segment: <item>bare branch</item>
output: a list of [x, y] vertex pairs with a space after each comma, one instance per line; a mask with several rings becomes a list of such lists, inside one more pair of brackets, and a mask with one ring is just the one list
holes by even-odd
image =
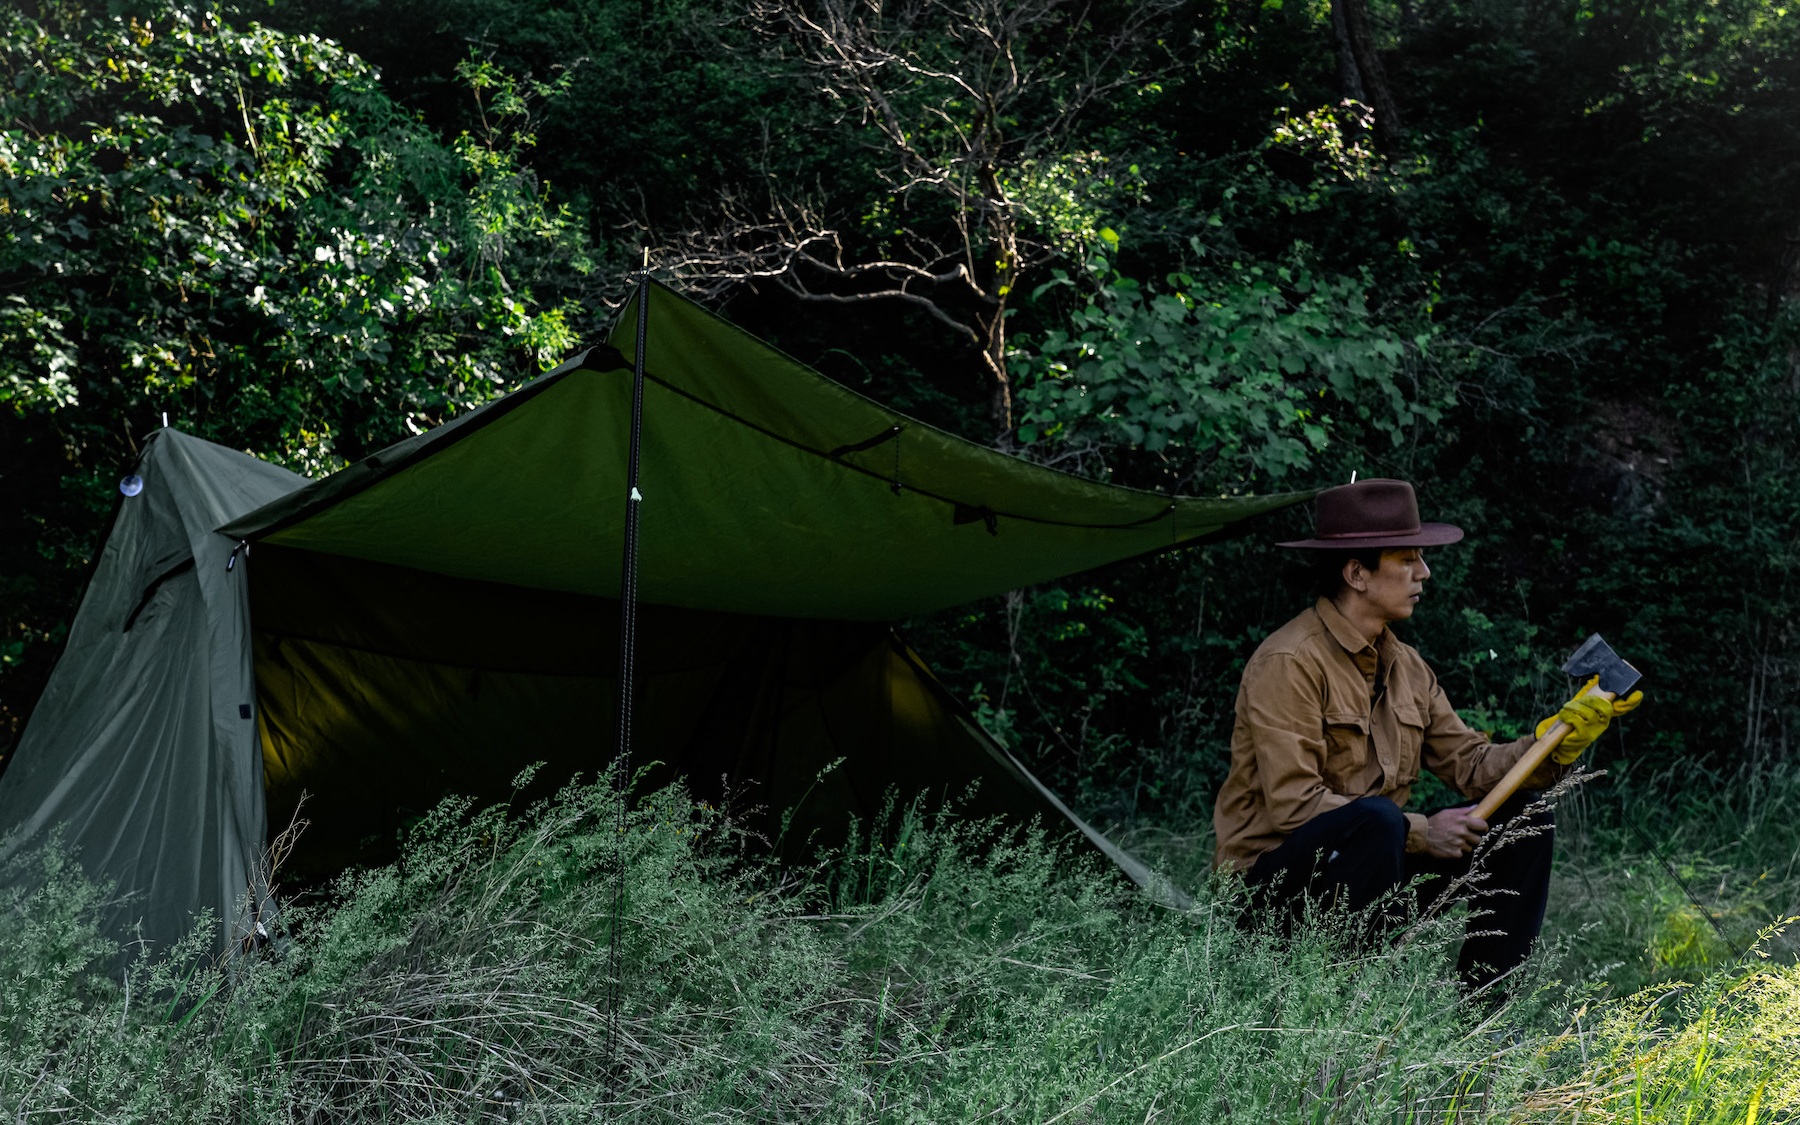
[[882, 181], [897, 209], [934, 196], [949, 210], [940, 241], [911, 224], [887, 234], [859, 261], [846, 247], [857, 243], [811, 206], [775, 189], [771, 172], [769, 205], [753, 209], [731, 195], [652, 255], [658, 268], [704, 297], [768, 281], [801, 300], [843, 304], [878, 300], [910, 303], [976, 346], [993, 391], [993, 415], [1003, 434], [1012, 427], [1010, 386], [1005, 364], [1007, 311], [1023, 276], [1056, 255], [1053, 242], [1025, 230], [1032, 216], [1008, 188], [1033, 161], [1059, 151], [1094, 101], [1146, 79], [1160, 67], [1158, 30], [1179, 0], [1141, 0], [1122, 9], [1111, 28], [1096, 36], [1090, 26], [1091, 0], [753, 0], [748, 22], [780, 57], [835, 106], [838, 122], [856, 122], [865, 146], [883, 155]]
[[935, 301], [903, 288], [898, 288], [847, 294], [819, 293], [808, 289], [791, 274], [776, 279], [782, 286], [795, 295], [809, 301], [848, 304], [883, 299], [897, 299], [909, 302], [923, 309], [939, 321], [952, 329], [977, 346], [982, 343], [983, 335], [979, 330], [952, 317]]

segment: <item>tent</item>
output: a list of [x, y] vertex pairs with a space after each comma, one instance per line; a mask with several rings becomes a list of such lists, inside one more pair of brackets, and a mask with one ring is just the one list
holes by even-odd
[[[137, 469], [143, 491], [124, 500], [61, 660], [0, 784], [0, 863], [58, 827], [88, 868], [132, 894], [110, 921], [166, 943], [210, 908], [228, 945], [268, 902], [263, 851], [305, 795], [308, 822], [289, 869], [317, 874], [390, 857], [398, 829], [449, 792], [505, 798], [524, 765], [541, 761], [540, 786], [599, 769], [613, 757], [627, 423], [637, 342], [633, 306], [606, 343], [491, 403], [315, 482], [168, 428], [152, 436]], [[848, 817], [872, 815], [890, 792], [968, 795], [970, 812], [1030, 815], [1084, 837], [1140, 881], [1145, 869], [1074, 815], [968, 716], [894, 633], [890, 623], [1118, 560], [1206, 541], [1304, 495], [1181, 499], [1090, 482], [1016, 459], [916, 422], [830, 381], [664, 288], [641, 289], [646, 312], [636, 753], [708, 794], [727, 787], [772, 816], [792, 810], [784, 841], [840, 840]]]

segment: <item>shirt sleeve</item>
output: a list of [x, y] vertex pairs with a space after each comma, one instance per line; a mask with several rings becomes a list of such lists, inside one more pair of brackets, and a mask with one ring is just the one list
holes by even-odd
[[[1433, 673], [1429, 686], [1429, 710], [1422, 753], [1422, 764], [1469, 800], [1477, 800], [1486, 795], [1506, 774], [1536, 739], [1529, 735], [1507, 743], [1490, 743], [1465, 723], [1452, 707]], [[1528, 787], [1539, 788], [1553, 783], [1562, 771], [1549, 759], [1525, 781]]]
[[1250, 732], [1252, 754], [1271, 827], [1284, 834], [1292, 833], [1314, 817], [1349, 803], [1353, 799], [1333, 791], [1326, 785], [1322, 772], [1326, 753], [1322, 716], [1324, 691], [1323, 672], [1290, 654], [1280, 653], [1256, 659], [1245, 669], [1238, 698], [1238, 722]]

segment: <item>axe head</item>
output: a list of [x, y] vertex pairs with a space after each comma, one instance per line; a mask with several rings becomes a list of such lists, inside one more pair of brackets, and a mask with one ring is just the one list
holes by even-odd
[[1622, 697], [1629, 693], [1641, 679], [1641, 673], [1615, 653], [1599, 634], [1595, 632], [1582, 644], [1561, 668], [1566, 674], [1583, 679], [1592, 676], [1599, 676], [1598, 687], [1616, 697]]

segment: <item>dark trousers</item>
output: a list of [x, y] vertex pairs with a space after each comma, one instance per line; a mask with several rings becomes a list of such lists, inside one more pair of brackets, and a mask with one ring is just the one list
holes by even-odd
[[[1364, 797], [1308, 821], [1276, 848], [1260, 856], [1247, 875], [1253, 903], [1290, 926], [1306, 899], [1363, 913], [1391, 890], [1424, 875], [1413, 904], [1421, 911], [1436, 905], [1473, 867], [1476, 875], [1455, 889], [1457, 900], [1470, 902], [1471, 913], [1458, 961], [1459, 976], [1471, 988], [1485, 986], [1523, 963], [1541, 929], [1546, 907], [1553, 848], [1553, 817], [1546, 809], [1524, 817], [1524, 811], [1539, 795], [1523, 791], [1501, 806], [1492, 820], [1489, 833], [1471, 855], [1448, 860], [1404, 851], [1409, 827], [1401, 810], [1387, 797]], [[1383, 935], [1405, 919], [1393, 902], [1369, 919], [1372, 936]]]

